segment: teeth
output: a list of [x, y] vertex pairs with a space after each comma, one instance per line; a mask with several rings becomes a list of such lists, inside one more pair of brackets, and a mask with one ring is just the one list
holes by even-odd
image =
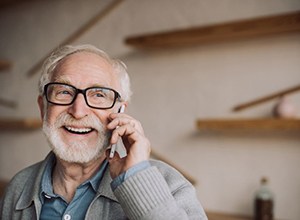
[[66, 129], [73, 132], [80, 133], [87, 133], [91, 131], [93, 129], [89, 128], [78, 128], [70, 127], [66, 126]]

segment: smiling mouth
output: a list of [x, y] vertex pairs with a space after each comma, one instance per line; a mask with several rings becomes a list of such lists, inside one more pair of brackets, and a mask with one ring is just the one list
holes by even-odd
[[95, 130], [92, 128], [76, 128], [68, 126], [64, 126], [63, 128], [67, 131], [74, 134], [87, 134], [92, 132], [93, 131]]

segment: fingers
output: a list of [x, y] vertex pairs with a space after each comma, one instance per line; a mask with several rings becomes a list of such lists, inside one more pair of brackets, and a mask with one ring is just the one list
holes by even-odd
[[119, 126], [128, 125], [128, 124], [140, 131], [142, 131], [143, 130], [141, 125], [139, 121], [136, 120], [128, 115], [120, 113], [114, 113], [110, 115], [110, 119], [113, 120], [107, 125], [108, 129], [116, 129], [118, 125]]
[[134, 135], [135, 130], [130, 126], [128, 125], [124, 125], [122, 126], [117, 128], [112, 132], [111, 143], [112, 144], [113, 144], [117, 143], [118, 139], [120, 138], [118, 137], [129, 136]]
[[116, 144], [121, 136], [124, 144], [124, 145], [128, 152], [132, 150], [138, 148], [138, 151], [143, 149], [146, 150], [151, 147], [150, 146], [149, 140], [145, 137], [143, 128], [142, 127], [140, 122], [130, 116], [126, 114], [120, 113], [116, 114], [111, 114], [110, 117], [112, 120], [107, 126], [107, 128], [112, 130], [111, 143], [112, 144]]
[[111, 176], [114, 177], [127, 170], [137, 164], [141, 162], [149, 159], [151, 149], [149, 140], [145, 137], [143, 129], [139, 121], [126, 114], [122, 113], [118, 113], [116, 114], [114, 113], [109, 116], [111, 120], [106, 127], [112, 131], [111, 144], [116, 144], [121, 136], [125, 148], [127, 152], [127, 156], [121, 158], [117, 156], [113, 157], [114, 158], [109, 158]]
[[125, 114], [119, 114], [121, 113], [117, 114], [111, 114], [111, 118], [112, 120], [107, 126], [108, 129], [113, 130], [112, 134], [111, 143], [113, 144], [117, 142], [119, 137], [128, 136], [130, 136], [132, 140], [137, 139], [140, 137], [138, 136], [143, 136], [144, 132], [140, 122]]

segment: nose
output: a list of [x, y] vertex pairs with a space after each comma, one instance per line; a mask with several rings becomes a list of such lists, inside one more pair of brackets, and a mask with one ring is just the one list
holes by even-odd
[[74, 118], [79, 119], [84, 117], [87, 116], [90, 110], [89, 106], [87, 106], [86, 102], [83, 95], [79, 93], [75, 99], [72, 105], [70, 107], [69, 105], [68, 113], [72, 115]]

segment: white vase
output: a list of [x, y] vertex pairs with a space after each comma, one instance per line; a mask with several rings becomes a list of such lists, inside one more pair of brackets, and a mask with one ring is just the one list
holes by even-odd
[[274, 116], [280, 118], [295, 118], [297, 116], [297, 112], [295, 107], [290, 101], [290, 100], [283, 96], [283, 97], [280, 98], [278, 102], [274, 107], [273, 112]]

